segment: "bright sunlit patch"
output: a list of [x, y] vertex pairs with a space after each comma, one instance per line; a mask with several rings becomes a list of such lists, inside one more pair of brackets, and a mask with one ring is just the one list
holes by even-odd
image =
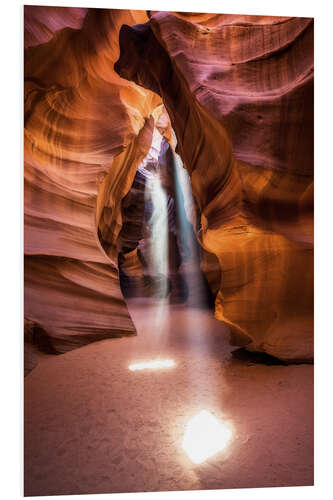
[[203, 410], [197, 415], [192, 418], [187, 424], [182, 444], [183, 448], [189, 457], [194, 463], [199, 464], [218, 452], [223, 450], [227, 445], [231, 437], [231, 429], [221, 422], [217, 418], [207, 411]]
[[175, 364], [173, 360], [153, 360], [155, 361], [143, 362], [129, 365], [129, 369], [132, 371], [150, 369], [154, 370], [173, 367]]

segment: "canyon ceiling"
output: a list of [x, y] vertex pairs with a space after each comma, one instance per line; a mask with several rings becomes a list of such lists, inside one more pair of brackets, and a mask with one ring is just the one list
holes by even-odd
[[163, 137], [164, 143], [179, 154], [190, 177], [199, 223], [194, 229], [202, 249], [202, 266], [215, 301], [215, 317], [229, 326], [231, 344], [251, 350], [265, 352], [287, 362], [313, 361], [313, 19], [297, 18], [25, 6], [24, 98], [25, 262], [25, 336], [49, 352], [62, 353], [96, 340], [136, 334], [120, 287], [118, 256], [123, 247], [134, 241], [130, 256], [136, 266], [136, 247], [141, 237], [126, 233], [124, 221], [132, 219], [128, 208], [133, 204], [140, 215], [140, 175], [137, 170], [151, 150], [156, 128]]

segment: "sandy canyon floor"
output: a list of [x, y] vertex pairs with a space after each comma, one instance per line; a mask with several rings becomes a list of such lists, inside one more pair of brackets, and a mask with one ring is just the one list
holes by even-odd
[[[38, 365], [25, 379], [25, 496], [48, 495], [258, 487], [309, 485], [313, 484], [313, 365], [269, 366], [235, 358], [231, 353], [236, 348], [229, 345], [227, 329], [207, 311], [179, 306], [156, 305], [140, 300], [132, 300], [127, 302], [138, 332], [136, 337], [100, 341], [60, 356], [42, 356]], [[229, 446], [200, 465], [193, 464], [181, 447], [185, 426], [192, 416], [205, 409], [227, 423], [233, 431]], [[175, 366], [158, 370], [129, 371], [129, 364], [157, 359], [174, 360]]]

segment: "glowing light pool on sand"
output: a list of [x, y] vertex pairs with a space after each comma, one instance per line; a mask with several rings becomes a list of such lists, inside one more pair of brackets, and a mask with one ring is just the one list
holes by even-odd
[[136, 363], [129, 366], [129, 370], [133, 371], [149, 369], [153, 370], [167, 368], [173, 367], [175, 364], [173, 360], [167, 360], [156, 360], [145, 362]]
[[187, 424], [182, 444], [182, 447], [192, 461], [197, 464], [204, 462], [205, 460], [226, 448], [230, 440], [232, 433], [230, 428], [206, 410], [204, 410], [192, 418]]

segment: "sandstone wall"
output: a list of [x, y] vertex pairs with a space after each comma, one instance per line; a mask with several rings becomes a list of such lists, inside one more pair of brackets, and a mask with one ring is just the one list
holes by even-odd
[[146, 13], [141, 11], [40, 7], [25, 8], [25, 90], [24, 168], [25, 186], [25, 314], [27, 321], [45, 330], [54, 349], [59, 353], [93, 340], [136, 333], [120, 290], [115, 245], [121, 226], [121, 201], [131, 186], [137, 166], [149, 150], [152, 132], [152, 112], [161, 101], [156, 95], [122, 79], [114, 72], [113, 65], [119, 55], [118, 32], [123, 23], [134, 24], [147, 21]]
[[120, 58], [115, 66], [120, 75], [158, 93], [162, 98], [178, 140], [178, 150], [191, 177], [193, 192], [201, 217], [201, 228], [198, 235], [205, 249], [217, 256], [221, 270], [221, 280], [216, 300], [216, 317], [230, 325], [232, 342], [250, 349], [264, 351], [288, 361], [312, 360], [313, 354], [313, 201], [311, 196], [313, 183], [313, 20], [297, 18], [271, 18], [247, 16], [204, 15], [200, 16], [153, 12], [148, 24], [134, 27], [124, 26], [120, 32]]
[[51, 348], [59, 352], [102, 338], [136, 333], [120, 290], [117, 266], [122, 218], [122, 201], [133, 184], [137, 168], [150, 149], [154, 125], [172, 142], [170, 123], [160, 104], [164, 104], [177, 138], [177, 149], [190, 176], [200, 223], [197, 237], [206, 252], [202, 264], [216, 298], [215, 316], [229, 325], [232, 343], [254, 350], [265, 351], [287, 361], [310, 361], [313, 355], [313, 19], [156, 12], [117, 10], [41, 7], [26, 7], [25, 12], [25, 171], [25, 316], [29, 331], [37, 328], [48, 336]]

